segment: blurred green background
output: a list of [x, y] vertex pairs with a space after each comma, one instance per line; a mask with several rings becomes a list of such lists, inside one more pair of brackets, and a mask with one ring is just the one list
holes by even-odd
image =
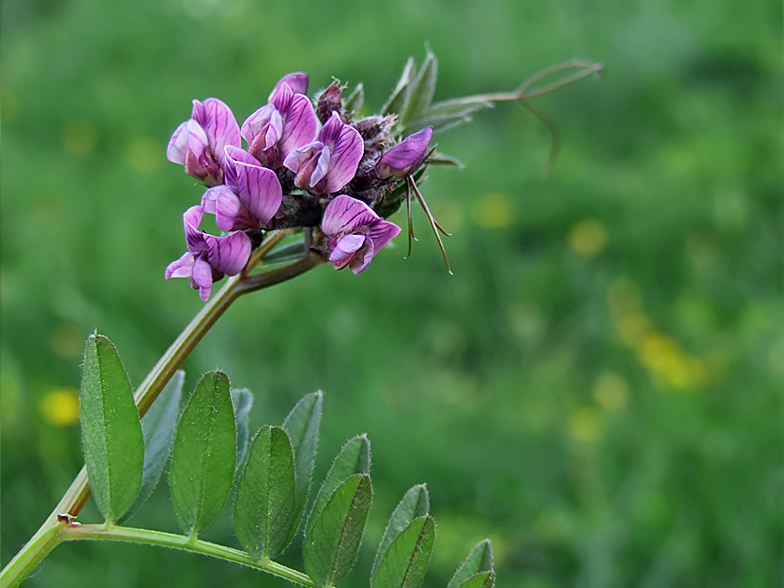
[[[190, 99], [219, 96], [241, 120], [263, 103], [277, 78], [293, 69], [310, 72], [313, 91], [332, 79], [365, 83], [368, 113], [382, 105], [410, 54], [422, 60], [426, 41], [441, 60], [436, 100], [516, 87], [528, 74], [574, 57], [603, 61], [608, 73], [535, 101], [561, 124], [564, 149], [552, 175], [540, 180], [550, 143], [546, 127], [518, 105], [503, 105], [438, 138], [440, 149], [464, 161], [465, 170], [433, 169], [423, 188], [437, 218], [456, 235], [446, 243], [456, 276], [449, 276], [420, 210], [414, 210], [420, 241], [406, 261], [404, 235], [360, 276], [323, 267], [292, 282], [238, 301], [185, 363], [189, 391], [205, 370], [226, 369], [234, 385], [255, 391], [252, 424], [279, 423], [301, 396], [318, 388], [326, 393], [318, 480], [346, 438], [365, 431], [373, 442], [375, 502], [360, 561], [343, 586], [364, 586], [386, 520], [402, 494], [415, 483], [428, 482], [439, 533], [426, 587], [442, 587], [478, 540], [492, 538], [500, 587], [773, 586], [782, 581], [782, 378], [784, 374], [781, 293], [781, 3], [616, 1], [412, 0], [356, 3], [193, 0], [110, 2], [95, 0], [5, 0], [2, 5], [2, 562], [6, 564], [51, 510], [82, 464], [75, 400], [83, 339], [96, 328], [115, 342], [136, 385], [202, 304], [184, 280], [163, 281], [163, 269], [185, 250], [180, 216], [203, 192], [164, 156], [169, 135], [190, 113]], [[26, 586], [285, 586], [283, 581], [219, 561], [147, 547], [110, 544], [69, 544], [58, 547]], [[176, 531], [165, 482], [130, 524]], [[235, 546], [227, 509], [206, 538]], [[80, 519], [97, 522], [98, 512], [89, 504]], [[301, 568], [298, 548], [283, 559]]]

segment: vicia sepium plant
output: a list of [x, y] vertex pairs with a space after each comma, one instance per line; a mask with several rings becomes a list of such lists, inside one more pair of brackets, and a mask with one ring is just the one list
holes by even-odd
[[[185, 277], [207, 303], [134, 391], [113, 343], [99, 334], [90, 335], [85, 348], [81, 394], [81, 419], [85, 466], [39, 530], [0, 574], [0, 588], [18, 586], [60, 542], [81, 540], [125, 541], [190, 551], [248, 566], [312, 588], [335, 586], [356, 562], [371, 506], [370, 443], [364, 435], [348, 440], [312, 499], [310, 493], [322, 406], [320, 391], [304, 397], [280, 426], [265, 425], [251, 437], [247, 420], [253, 396], [247, 389], [232, 389], [227, 376], [219, 371], [204, 374], [187, 400], [183, 398], [184, 374], [177, 369], [212, 325], [239, 296], [280, 283], [328, 262], [359, 275], [401, 228], [387, 219], [406, 202], [410, 253], [412, 235], [411, 196], [422, 206], [447, 261], [439, 232], [447, 234], [433, 218], [419, 187], [429, 166], [459, 164], [435, 149], [434, 135], [469, 119], [474, 112], [504, 101], [517, 101], [549, 125], [554, 138], [548, 169], [558, 152], [558, 127], [529, 100], [600, 71], [602, 65], [575, 60], [535, 74], [513, 92], [478, 95], [433, 103], [437, 73], [437, 59], [430, 51], [418, 71], [410, 58], [391, 96], [377, 114], [363, 117], [363, 88], [360, 84], [344, 99], [345, 87], [336, 82], [309, 99], [307, 74], [288, 73], [275, 86], [266, 103], [239, 125], [229, 107], [219, 99], [194, 100], [191, 117], [174, 130], [166, 156], [206, 186], [200, 202], [186, 209], [183, 218], [187, 252], [166, 267], [165, 278]], [[370, 570], [370, 588], [417, 588], [423, 580], [436, 538], [427, 489], [423, 484], [410, 489], [392, 514]], [[129, 527], [125, 523], [153, 492], [168, 464], [171, 503], [182, 534]], [[495, 576], [490, 545], [487, 540], [476, 546], [448, 584], [448, 588], [492, 588]], [[200, 538], [229, 502], [239, 548], [211, 543]], [[291, 543], [302, 532], [304, 572], [274, 561]], [[92, 492], [104, 522], [84, 523], [76, 519]], [[200, 228], [205, 214], [213, 216], [223, 235], [210, 235]], [[551, 75], [573, 69], [570, 75], [535, 90], [532, 86]], [[211, 295], [214, 282], [230, 277], [218, 294]]]

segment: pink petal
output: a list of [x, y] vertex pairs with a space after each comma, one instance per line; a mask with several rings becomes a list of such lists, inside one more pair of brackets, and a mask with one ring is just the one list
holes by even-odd
[[332, 239], [330, 245], [331, 251], [329, 257], [329, 261], [333, 263], [335, 269], [341, 269], [346, 266], [357, 251], [361, 248], [365, 241], [365, 236], [357, 234], [348, 234], [336, 240], [333, 247]]
[[185, 277], [191, 277], [194, 260], [194, 254], [189, 251], [184, 254], [177, 260], [168, 265], [165, 271], [165, 279]]
[[230, 231], [236, 228], [238, 218], [241, 214], [241, 202], [238, 196], [228, 186], [218, 186], [215, 195], [215, 204], [214, 202], [215, 211], [216, 225], [222, 230]]
[[228, 275], [236, 275], [243, 269], [249, 258], [251, 250], [251, 242], [249, 237], [242, 231], [236, 231], [225, 237], [217, 237], [209, 235], [205, 237], [208, 249], [207, 258], [209, 265], [219, 271]]
[[369, 240], [365, 240], [365, 245], [350, 261], [349, 265], [353, 273], [357, 275], [363, 272], [369, 265], [377, 251], [374, 247], [373, 242]]
[[300, 72], [293, 72], [286, 75], [278, 81], [275, 87], [269, 96], [268, 101], [272, 102], [280, 86], [284, 84], [288, 84], [293, 92], [303, 94], [307, 93], [309, 78], [307, 74]]
[[363, 141], [357, 130], [350, 126], [343, 124], [337, 112], [333, 112], [330, 118], [319, 133], [318, 137], [324, 144], [330, 147], [331, 153], [331, 160], [326, 182], [325, 193], [332, 193], [339, 190], [353, 179], [364, 151]]
[[282, 189], [276, 174], [272, 170], [256, 165], [235, 161], [234, 166], [237, 176], [237, 186], [239, 198], [243, 205], [263, 224], [267, 225], [280, 207], [282, 200]]
[[310, 188], [314, 188], [326, 175], [329, 171], [331, 158], [330, 148], [325, 145], [310, 176], [309, 185]]
[[239, 147], [241, 143], [239, 126], [230, 108], [217, 98], [208, 98], [197, 108], [198, 101], [194, 100], [193, 118], [200, 124], [206, 134], [211, 149], [216, 159], [223, 168], [225, 164], [224, 146], [229, 145]]
[[316, 115], [311, 102], [305, 95], [296, 94], [292, 97], [290, 105], [284, 113], [284, 120], [279, 142], [281, 158], [285, 159], [292, 151], [313, 141], [317, 133], [318, 123]]
[[192, 287], [199, 290], [200, 297], [203, 301], [207, 301], [210, 295], [213, 281], [213, 273], [212, 268], [208, 262], [200, 255], [195, 257], [190, 283]]
[[190, 251], [197, 252], [204, 250], [204, 233], [198, 229], [203, 216], [203, 210], [201, 206], [194, 206], [186, 210], [183, 216], [184, 227], [187, 245]]
[[325, 235], [330, 236], [354, 232], [359, 227], [370, 224], [381, 218], [365, 203], [346, 195], [339, 195], [327, 205], [322, 221], [321, 228]]
[[388, 242], [400, 233], [401, 229], [395, 224], [391, 222], [383, 220], [380, 220], [370, 226], [368, 236], [373, 244], [373, 249], [377, 252], [381, 250]]
[[283, 128], [283, 124], [280, 112], [271, 103], [262, 107], [248, 117], [242, 126], [241, 134], [248, 144], [248, 149], [252, 154], [270, 148], [280, 139]]
[[185, 165], [185, 160], [188, 147], [188, 132], [187, 130], [188, 122], [186, 121], [181, 123], [174, 132], [167, 147], [167, 157], [170, 161], [181, 165]]
[[380, 179], [394, 178], [399, 179], [408, 175], [419, 166], [426, 155], [433, 132], [432, 126], [428, 126], [404, 139], [401, 143], [387, 151], [376, 166], [376, 172]]

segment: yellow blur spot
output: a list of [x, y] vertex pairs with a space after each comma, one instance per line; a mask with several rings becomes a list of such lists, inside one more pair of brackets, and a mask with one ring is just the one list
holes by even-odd
[[64, 324], [55, 328], [50, 335], [50, 345], [53, 351], [59, 356], [65, 359], [75, 359], [81, 355], [83, 347], [83, 337], [81, 331], [72, 325]]
[[75, 155], [83, 155], [89, 153], [95, 146], [97, 135], [96, 129], [89, 121], [78, 119], [70, 121], [66, 124], [62, 131], [62, 141], [64, 149], [70, 154]]
[[652, 323], [649, 317], [641, 312], [634, 312], [624, 315], [617, 321], [616, 328], [622, 341], [628, 345], [634, 346], [641, 342], [650, 332], [653, 327]]
[[153, 139], [146, 137], [139, 137], [132, 141], [126, 152], [126, 161], [131, 167], [135, 171], [142, 174], [150, 174], [156, 171], [160, 166], [164, 158], [164, 149], [158, 142]]
[[479, 200], [475, 202], [472, 211], [472, 215], [475, 222], [482, 227], [488, 229], [498, 229], [507, 227], [511, 225], [514, 219], [515, 213], [512, 202], [508, 196], [498, 193], [489, 193], [482, 196]]
[[569, 234], [569, 243], [573, 251], [582, 257], [591, 258], [596, 256], [605, 248], [608, 238], [607, 233], [603, 225], [596, 220], [588, 219], [579, 222], [572, 228]]
[[41, 401], [39, 407], [43, 419], [49, 424], [58, 427], [66, 427], [76, 424], [79, 420], [79, 403], [78, 392], [72, 388], [64, 388], [55, 390], [47, 394]]
[[675, 341], [662, 334], [654, 333], [646, 338], [639, 347], [638, 354], [643, 365], [667, 388], [679, 390], [688, 389], [704, 384], [708, 378], [708, 373], [703, 361], [681, 350]]
[[625, 408], [628, 403], [629, 393], [629, 388], [626, 380], [616, 374], [606, 373], [599, 377], [594, 386], [593, 393], [594, 398], [598, 405], [604, 409], [611, 412], [619, 411]]
[[583, 443], [590, 443], [599, 439], [604, 431], [604, 421], [602, 413], [597, 408], [588, 407], [584, 407], [577, 410], [570, 416], [568, 425], [571, 436], [576, 440]]
[[639, 354], [642, 362], [650, 371], [663, 371], [667, 369], [668, 365], [675, 361], [677, 350], [675, 342], [670, 338], [665, 335], [658, 333], [653, 333], [645, 338], [640, 345]]

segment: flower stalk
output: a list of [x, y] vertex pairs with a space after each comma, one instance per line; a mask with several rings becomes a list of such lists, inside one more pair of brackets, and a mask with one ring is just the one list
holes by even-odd
[[[306, 250], [302, 258], [281, 267], [255, 274], [249, 273], [256, 265], [263, 262], [263, 257], [291, 231], [284, 230], [272, 234], [251, 255], [251, 260], [242, 272], [228, 280], [221, 290], [211, 298], [166, 351], [137, 389], [134, 398], [140, 418], [144, 415], [180, 366], [210, 329], [236, 299], [245, 294], [263, 289], [284, 282], [320, 265], [326, 261], [320, 254]], [[68, 537], [64, 536], [65, 525], [76, 517], [90, 496], [86, 467], [84, 465], [61, 500], [36, 533], [0, 574], [0, 588], [12, 588], [19, 585], [56, 546]], [[80, 528], [71, 524], [67, 529]], [[304, 585], [313, 586], [312, 582]]]

